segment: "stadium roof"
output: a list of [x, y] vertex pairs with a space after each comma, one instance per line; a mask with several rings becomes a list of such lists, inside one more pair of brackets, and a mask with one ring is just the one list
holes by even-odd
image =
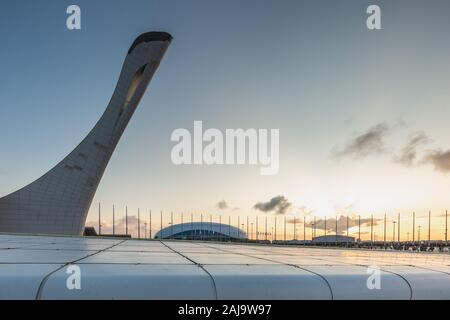
[[[0, 235], [0, 299], [229, 299], [450, 299], [450, 256], [443, 254], [375, 251], [352, 249], [333, 249], [203, 242], [139, 240], [100, 238]], [[66, 286], [68, 264], [75, 264], [80, 267], [81, 290], [69, 290]], [[379, 266], [381, 273], [381, 288], [372, 290], [367, 288], [367, 266]]]
[[207, 231], [211, 231], [225, 235], [237, 239], [247, 239], [247, 234], [243, 230], [227, 224], [223, 224], [207, 221], [202, 222], [189, 222], [181, 224], [171, 225], [162, 229], [155, 234], [155, 238], [163, 238], [168, 238], [173, 236], [179, 233], [184, 232], [197, 230]]

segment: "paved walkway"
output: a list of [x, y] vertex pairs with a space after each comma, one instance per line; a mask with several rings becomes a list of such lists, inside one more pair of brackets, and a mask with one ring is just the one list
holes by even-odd
[[[450, 299], [450, 255], [444, 254], [316, 248], [205, 242], [140, 240], [101, 238], [0, 235], [0, 299]], [[76, 289], [76, 284], [80, 284], [80, 289]]]

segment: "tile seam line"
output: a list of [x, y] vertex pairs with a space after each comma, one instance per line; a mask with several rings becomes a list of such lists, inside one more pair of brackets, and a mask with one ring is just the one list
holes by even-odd
[[169, 249], [178, 254], [189, 261], [190, 261], [202, 269], [209, 277], [211, 279], [214, 291], [214, 299], [217, 300], [218, 300], [218, 293], [216, 284], [214, 279], [210, 272], [206, 270], [204, 266], [191, 259], [188, 257], [177, 251], [162, 241], [160, 241], [161, 243]]
[[[273, 262], [278, 263], [278, 264], [287, 266], [302, 270], [308, 272], [317, 276], [323, 280], [329, 289], [331, 298], [331, 300], [334, 300], [334, 297], [333, 292], [331, 286], [326, 278], [320, 274], [317, 273], [311, 270], [306, 269], [296, 265], [283, 263], [278, 261], [273, 260], [249, 255], [241, 253], [237, 253], [237, 254], [248, 257], [258, 259], [265, 261]], [[216, 249], [226, 252], [230, 252], [223, 249]], [[208, 246], [205, 244], [206, 247], [210, 247]], [[232, 252], [230, 253], [234, 253], [236, 252]]]
[[[410, 291], [410, 295], [409, 300], [413, 300], [413, 292], [412, 287], [408, 280], [403, 276], [402, 275], [392, 271], [387, 270], [383, 268], [380, 268], [380, 270], [397, 276], [404, 280], [408, 286]], [[368, 265], [359, 264], [354, 264], [357, 266], [366, 267], [366, 268], [370, 266]]]
[[[413, 268], [426, 270], [431, 271], [438, 273], [441, 273], [446, 275], [450, 275], [450, 272], [448, 272], [431, 268], [422, 266], [415, 265], [408, 263], [395, 263], [397, 264], [390, 265], [388, 265], [393, 267], [398, 266], [408, 266]], [[374, 261], [378, 261], [381, 265], [382, 260], [375, 258]], [[363, 264], [361, 264], [359, 265], [365, 266], [367, 266]], [[444, 266], [448, 266], [447, 264], [443, 264]]]
[[71, 264], [73, 264], [87, 258], [110, 249], [127, 241], [128, 240], [123, 240], [113, 245], [106, 248], [85, 256], [81, 258], [68, 262], [65, 263], [58, 268], [53, 271], [49, 273], [42, 279], [37, 291], [35, 298], [35, 300], [41, 300], [42, 292], [45, 285], [49, 277], [57, 272], [61, 270], [65, 267]]
[[[431, 271], [438, 273], [444, 274], [446, 275], [450, 275], [450, 273], [445, 271], [439, 270], [434, 269], [421, 266], [419, 266], [408, 264], [404, 264], [406, 265], [416, 269], [419, 269]], [[391, 271], [385, 270], [384, 270], [380, 268], [380, 270], [381, 270], [395, 274], [402, 278], [407, 282], [410, 287], [411, 291], [411, 295], [410, 300], [413, 300], [414, 295], [413, 292], [412, 288], [407, 280], [402, 276], [401, 275]], [[400, 264], [398, 265], [393, 265], [394, 267], [397, 266], [403, 266]], [[365, 266], [367, 265], [363, 265], [361, 266]]]
[[[379, 269], [387, 273], [389, 273], [395, 275], [399, 277], [404, 281], [405, 281], [408, 286], [410, 293], [409, 301], [413, 299], [413, 292], [412, 287], [408, 280], [406, 278], [399, 274], [392, 271], [386, 270], [382, 268]], [[368, 267], [370, 265], [358, 264], [354, 264], [343, 261], [341, 262], [343, 263], [352, 266]], [[328, 262], [330, 262], [330, 260], [318, 257], [315, 257], [314, 259], [323, 261]], [[318, 275], [324, 279], [327, 283], [329, 286], [329, 284], [325, 277], [317, 273], [317, 275]], [[302, 269], [301, 267], [296, 265], [291, 265], [293, 266]], [[267, 259], [261, 258], [261, 259], [270, 261], [271, 260]], [[314, 271], [308, 270], [309, 271], [313, 273], [315, 273]], [[273, 260], [273, 262], [278, 262], [274, 260]], [[331, 291], [331, 287], [330, 285], [330, 289]], [[332, 293], [332, 297], [333, 299], [333, 295]]]
[[[395, 275], [399, 277], [404, 281], [406, 282], [410, 291], [410, 295], [409, 300], [412, 300], [413, 296], [413, 292], [412, 287], [408, 280], [406, 278], [399, 274], [391, 271], [380, 268], [381, 271]], [[366, 269], [369, 265], [360, 264], [356, 263], [354, 264], [343, 261], [341, 263], [347, 264], [349, 266], [353, 266], [366, 267]], [[318, 258], [316, 259], [320, 260], [327, 261], [329, 260]]]

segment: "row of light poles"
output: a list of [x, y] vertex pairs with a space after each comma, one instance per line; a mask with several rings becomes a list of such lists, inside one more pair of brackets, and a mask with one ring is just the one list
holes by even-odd
[[[258, 221], [258, 217], [256, 217], [256, 237], [254, 237], [254, 222], [249, 223], [249, 218], [247, 215], [247, 233], [250, 237], [248, 238], [259, 240]], [[265, 240], [268, 240], [268, 236], [271, 236], [272, 240], [277, 240], [276, 230], [277, 232], [277, 216], [274, 221], [275, 227], [271, 227], [272, 232], [268, 234], [267, 215], [265, 218], [265, 230], [264, 234]], [[401, 217], [399, 213], [397, 221], [392, 221], [393, 226], [392, 237], [392, 241], [395, 242], [397, 228], [397, 241], [400, 242], [400, 225]], [[150, 209], [149, 214], [149, 223], [144, 222], [144, 237], [147, 238], [147, 224], [149, 227], [149, 238], [152, 238], [152, 214]], [[317, 223], [315, 215], [314, 220], [310, 225], [312, 230], [311, 236], [312, 238], [316, 237]], [[101, 213], [101, 205], [99, 202], [98, 207], [99, 223], [98, 228], [100, 236], [102, 234]], [[445, 217], [445, 241], [448, 242], [448, 213], [446, 210]], [[428, 241], [431, 241], [431, 210], [428, 214]], [[294, 232], [293, 239], [297, 240], [298, 231], [297, 226], [298, 218], [294, 218], [293, 223]], [[373, 215], [371, 215], [371, 221], [370, 225], [371, 231], [371, 242], [375, 240], [373, 227], [374, 225]], [[415, 236], [416, 232], [415, 223], [415, 212], [413, 212], [413, 220], [412, 241], [415, 242]], [[112, 227], [113, 235], [116, 235], [115, 220], [115, 207], [113, 204], [113, 223]], [[126, 235], [128, 235], [128, 208], [126, 205], [125, 230]], [[284, 240], [287, 241], [287, 219], [285, 215], [284, 220]], [[358, 215], [358, 234], [360, 240], [361, 238], [361, 217]], [[140, 238], [140, 233], [141, 229], [140, 224], [140, 209], [138, 209], [138, 238]], [[304, 228], [303, 233], [303, 240], [306, 240], [306, 219], [304, 216], [303, 221]], [[386, 228], [387, 224], [386, 213], [384, 219], [384, 242], [386, 242]], [[347, 215], [346, 220], [346, 229], [347, 237], [349, 234], [349, 218]], [[325, 217], [324, 222], [324, 235], [327, 236], [327, 218]], [[335, 228], [336, 236], [338, 233], [338, 216], [335, 217]], [[238, 215], [238, 222], [239, 230], [244, 230], [244, 224], [239, 221], [240, 217]], [[420, 241], [420, 234], [421, 226], [418, 224], [417, 231], [417, 241]], [[171, 212], [171, 220], [169, 224], [173, 229], [173, 212]], [[162, 231], [163, 214], [161, 210], [161, 229]], [[183, 225], [183, 213], [181, 213], [181, 225]], [[407, 240], [409, 243], [409, 238], [410, 232], [407, 232]], [[193, 223], [193, 214], [191, 214], [191, 223]], [[203, 222], [203, 215], [201, 215], [201, 225]], [[212, 215], [210, 215], [210, 221], [212, 225]], [[231, 218], [229, 215], [229, 223], [231, 226]], [[249, 225], [251, 228], [249, 231]]]

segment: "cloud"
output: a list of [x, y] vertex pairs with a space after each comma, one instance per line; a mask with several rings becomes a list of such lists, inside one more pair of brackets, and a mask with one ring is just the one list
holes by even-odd
[[259, 202], [255, 204], [253, 208], [257, 210], [259, 210], [263, 212], [269, 212], [273, 211], [277, 214], [285, 214], [286, 212], [292, 205], [288, 200], [288, 199], [283, 196], [279, 195], [279, 196], [274, 197], [267, 202]]
[[450, 150], [442, 151], [444, 150], [438, 149], [437, 150], [429, 151], [428, 153], [423, 160], [424, 163], [428, 163], [434, 166], [435, 170], [445, 173], [446, 173], [450, 172]]
[[305, 206], [302, 206], [298, 208], [299, 212], [301, 215], [308, 216], [312, 214], [315, 210], [313, 209], [311, 209]]
[[[347, 229], [347, 217], [342, 215], [338, 217], [337, 222], [338, 230], [338, 234], [344, 234]], [[334, 233], [336, 230], [336, 218], [327, 218], [326, 221], [326, 227], [327, 233]], [[348, 227], [349, 229], [353, 227], [358, 227], [359, 223], [359, 218], [354, 216], [352, 217], [348, 216]], [[325, 219], [316, 219], [316, 230], [325, 230]], [[371, 223], [371, 218], [361, 218], [361, 227], [369, 227]], [[314, 221], [306, 221], [306, 228], [314, 228]], [[377, 226], [379, 222], [384, 219], [379, 219], [373, 218], [373, 225]], [[295, 223], [303, 223], [303, 220], [297, 218]], [[290, 219], [288, 222], [292, 224], [294, 223], [294, 219]]]
[[228, 209], [229, 207], [227, 203], [225, 202], [227, 201], [221, 200], [223, 201], [219, 201], [216, 206], [217, 206], [218, 209], [223, 210]]
[[427, 135], [423, 132], [417, 132], [417, 133], [410, 135], [409, 139], [406, 145], [402, 149], [400, 154], [394, 157], [394, 161], [401, 164], [408, 166], [412, 166], [417, 158], [417, 149], [422, 145], [427, 144], [430, 140]]
[[296, 218], [292, 218], [286, 219], [286, 223], [291, 224], [297, 223], [295, 224], [299, 225], [297, 224], [302, 224], [303, 226], [304, 217], [294, 217]]
[[343, 150], [337, 152], [337, 156], [349, 156], [355, 159], [361, 159], [373, 154], [380, 154], [384, 152], [384, 138], [387, 133], [389, 133], [390, 127], [385, 123], [381, 123], [372, 127], [364, 133], [360, 134], [354, 138], [352, 140]]
[[240, 209], [239, 207], [232, 207], [224, 200], [217, 202], [216, 207], [220, 210], [227, 210], [236, 211]]

